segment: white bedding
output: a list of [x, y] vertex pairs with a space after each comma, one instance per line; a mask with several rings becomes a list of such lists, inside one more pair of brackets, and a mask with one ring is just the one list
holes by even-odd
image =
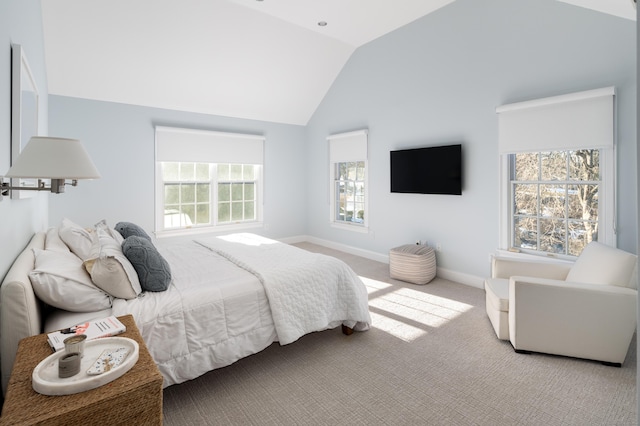
[[201, 239], [196, 241], [258, 277], [266, 291], [279, 342], [284, 345], [291, 343], [308, 333], [333, 328], [342, 324], [357, 330], [367, 330], [371, 321], [366, 288], [356, 274], [343, 262], [333, 257], [312, 253], [284, 244], [252, 234], [234, 234], [229, 236]]
[[132, 314], [145, 341], [164, 378], [164, 387], [198, 377], [208, 371], [228, 365], [243, 357], [257, 353], [279, 339], [282, 344], [293, 342], [303, 334], [337, 326], [341, 323], [358, 330], [367, 329], [370, 323], [366, 289], [357, 276], [340, 260], [311, 253], [270, 240], [245, 234], [234, 236], [242, 244], [224, 239], [209, 239], [199, 242], [187, 241], [158, 244], [157, 248], [171, 266], [172, 282], [165, 292], [143, 292], [141, 296], [133, 300], [115, 299], [112, 308], [96, 312], [69, 312], [44, 306], [37, 298], [29, 278], [35, 263], [34, 249], [43, 249], [46, 245], [45, 232], [34, 234], [28, 246], [22, 251], [6, 275], [0, 287], [1, 322], [0, 344], [3, 393], [6, 389], [19, 341], [23, 338], [74, 325], [84, 321], [114, 315]]
[[239, 268], [207, 249], [190, 241], [185, 241], [166, 247], [158, 246], [159, 250], [171, 266], [173, 280], [167, 292], [147, 292], [133, 300], [115, 299], [112, 310], [114, 316], [132, 314], [150, 352], [164, 378], [164, 387], [197, 377], [213, 369], [228, 365], [243, 357], [260, 351], [275, 341], [276, 335], [264, 289], [255, 276]]
[[[307, 252], [291, 246], [248, 234], [237, 234], [235, 238], [244, 243], [235, 243], [219, 238], [158, 244], [157, 248], [170, 264], [173, 278], [167, 292], [145, 292], [133, 300], [115, 299], [110, 313], [102, 311], [91, 318], [132, 314], [144, 340], [164, 379], [164, 387], [193, 379], [211, 370], [229, 365], [242, 358], [261, 351], [277, 340], [282, 344], [290, 343], [307, 333], [335, 327], [342, 323], [358, 330], [366, 330], [370, 322], [366, 289], [355, 273], [342, 262], [334, 258]], [[51, 315], [47, 322], [47, 329], [58, 329], [83, 321], [67, 311], [66, 315]]]

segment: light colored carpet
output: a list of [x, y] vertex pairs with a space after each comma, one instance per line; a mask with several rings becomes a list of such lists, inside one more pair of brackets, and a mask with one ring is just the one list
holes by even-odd
[[342, 258], [361, 276], [368, 288], [373, 329], [346, 337], [337, 329], [311, 334], [288, 346], [272, 345], [263, 351], [189, 382], [167, 388], [164, 392], [164, 425], [398, 425], [635, 425], [637, 412], [636, 397], [636, 346], [635, 337], [623, 368], [608, 367], [596, 362], [539, 354], [516, 354], [509, 343], [497, 340], [485, 313], [484, 291], [438, 278], [427, 285], [419, 286], [390, 279], [387, 265], [303, 242], [297, 246]]

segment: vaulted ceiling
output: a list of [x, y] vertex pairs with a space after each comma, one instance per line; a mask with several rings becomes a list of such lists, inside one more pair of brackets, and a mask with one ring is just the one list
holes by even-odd
[[[49, 94], [84, 98], [266, 121], [305, 125], [352, 54], [358, 47], [443, 7], [456, 0], [262, 0], [47, 0], [42, 3]], [[557, 0], [629, 19], [636, 19], [631, 0]]]

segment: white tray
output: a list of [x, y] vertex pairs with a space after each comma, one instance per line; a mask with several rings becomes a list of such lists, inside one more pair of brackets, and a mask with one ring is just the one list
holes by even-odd
[[[66, 378], [58, 378], [58, 360], [65, 355], [65, 351], [61, 350], [47, 357], [36, 366], [32, 375], [32, 386], [36, 392], [46, 395], [66, 395], [73, 394], [96, 388], [112, 381], [122, 376], [134, 366], [138, 359], [139, 353], [139, 346], [137, 342], [131, 339], [123, 337], [109, 337], [86, 341], [85, 343], [80, 372], [73, 376]], [[105, 349], [115, 349], [119, 347], [126, 347], [130, 350], [124, 361], [116, 367], [99, 375], [88, 375], [87, 371], [102, 353]]]

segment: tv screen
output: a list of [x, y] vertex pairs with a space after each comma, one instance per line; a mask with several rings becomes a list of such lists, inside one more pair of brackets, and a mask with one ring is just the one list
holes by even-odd
[[391, 151], [390, 156], [391, 176], [391, 193], [399, 193], [441, 194], [456, 195], [462, 195], [462, 149], [461, 144], [455, 145], [428, 147]]

